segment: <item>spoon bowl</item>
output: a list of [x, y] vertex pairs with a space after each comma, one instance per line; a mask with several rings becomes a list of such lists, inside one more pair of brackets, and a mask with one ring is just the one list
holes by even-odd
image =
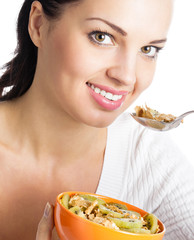
[[192, 113], [194, 113], [194, 110], [187, 112], [181, 115], [174, 120], [170, 122], [159, 121], [152, 119], [141, 117], [136, 116], [136, 113], [130, 113], [131, 116], [139, 123], [144, 126], [156, 131], [167, 131], [175, 128], [179, 126], [183, 119], [183, 118]]

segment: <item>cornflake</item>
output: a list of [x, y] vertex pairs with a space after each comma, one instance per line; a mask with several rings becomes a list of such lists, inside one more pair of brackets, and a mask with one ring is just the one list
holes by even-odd
[[161, 113], [148, 107], [149, 106], [145, 105], [145, 108], [140, 106], [136, 106], [135, 109], [137, 118], [138, 117], [142, 117], [155, 120], [157, 121], [166, 122], [170, 122], [176, 119], [176, 116], [175, 116], [171, 114], [167, 114]]
[[113, 229], [117, 231], [122, 231], [135, 233], [152, 234], [157, 234], [160, 230], [158, 223], [158, 219], [152, 214], [146, 214], [145, 216], [141, 216], [141, 214], [137, 212], [129, 210], [125, 204], [116, 203], [112, 202], [106, 202], [102, 199], [88, 194], [76, 194], [69, 196], [68, 194], [64, 194], [61, 199], [61, 204], [68, 209], [73, 213], [85, 219], [101, 225], [108, 228]]

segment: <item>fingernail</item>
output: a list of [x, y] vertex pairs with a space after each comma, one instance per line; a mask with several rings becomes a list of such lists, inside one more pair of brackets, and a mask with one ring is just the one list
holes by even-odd
[[48, 218], [49, 214], [50, 214], [51, 206], [48, 201], [47, 203], [44, 210], [44, 217], [47, 218]]

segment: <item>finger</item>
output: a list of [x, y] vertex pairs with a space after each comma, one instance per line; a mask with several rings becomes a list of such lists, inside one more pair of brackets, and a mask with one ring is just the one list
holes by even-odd
[[52, 240], [60, 240], [59, 236], [58, 236], [55, 226], [52, 233]]
[[36, 236], [36, 240], [51, 240], [52, 234], [52, 230], [54, 226], [53, 215], [53, 207], [48, 203], [47, 203], [44, 210], [44, 214], [43, 214], [42, 218], [39, 223]]

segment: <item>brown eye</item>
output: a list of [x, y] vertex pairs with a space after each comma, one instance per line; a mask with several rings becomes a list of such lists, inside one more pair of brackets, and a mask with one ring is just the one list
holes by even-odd
[[141, 53], [148, 57], [153, 58], [155, 58], [156, 57], [158, 53], [161, 48], [152, 46], [145, 46], [140, 49]]
[[147, 54], [151, 52], [152, 48], [151, 46], [144, 46], [146, 47], [142, 47], [141, 50], [143, 53]]
[[98, 42], [103, 42], [104, 41], [106, 36], [104, 35], [106, 34], [100, 33], [96, 33], [95, 38]]
[[94, 31], [90, 33], [89, 32], [88, 36], [91, 41], [101, 46], [114, 46], [114, 39], [112, 35], [111, 34], [99, 31]]

